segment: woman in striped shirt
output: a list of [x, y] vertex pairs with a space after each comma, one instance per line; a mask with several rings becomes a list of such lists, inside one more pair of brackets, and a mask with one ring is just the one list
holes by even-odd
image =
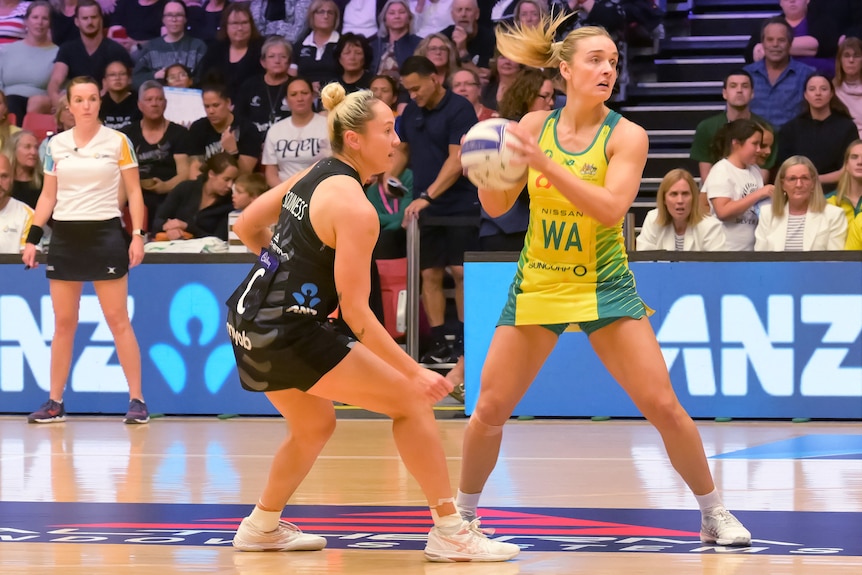
[[804, 156], [794, 156], [787, 159], [780, 167], [776, 179], [771, 205], [762, 205], [755, 233], [755, 251], [814, 251], [843, 249], [847, 234], [847, 219], [842, 209], [827, 203], [824, 197], [817, 171], [812, 162]]

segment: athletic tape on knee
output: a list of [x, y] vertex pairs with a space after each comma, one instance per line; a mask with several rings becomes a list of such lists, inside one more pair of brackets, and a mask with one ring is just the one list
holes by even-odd
[[485, 437], [489, 437], [501, 435], [503, 430], [503, 425], [489, 425], [479, 419], [478, 413], [474, 413], [471, 417], [468, 424], [475, 432]]

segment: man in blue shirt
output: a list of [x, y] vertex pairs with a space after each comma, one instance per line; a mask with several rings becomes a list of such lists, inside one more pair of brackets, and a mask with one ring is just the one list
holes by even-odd
[[[432, 332], [433, 343], [421, 359], [423, 363], [443, 363], [454, 361], [463, 351], [463, 252], [477, 249], [478, 241], [479, 205], [477, 189], [463, 175], [459, 156], [461, 139], [478, 120], [473, 107], [466, 99], [447, 90], [437, 78], [435, 65], [425, 57], [413, 56], [405, 61], [400, 70], [401, 80], [411, 99], [400, 119], [398, 132], [402, 142], [393, 173], [399, 173], [409, 160], [414, 176], [414, 200], [405, 210], [404, 225], [420, 215], [420, 267], [422, 278], [422, 301]], [[446, 301], [442, 287], [447, 267], [455, 283], [457, 312], [460, 323], [455, 345], [450, 349], [446, 339], [445, 316]]]
[[744, 69], [753, 77], [754, 97], [750, 104], [751, 112], [766, 119], [777, 130], [800, 113], [806, 81], [815, 69], [795, 60], [790, 56], [790, 48], [793, 37], [793, 31], [783, 17], [779, 16], [767, 20], [762, 29], [761, 40], [765, 54], [763, 60], [747, 65]]

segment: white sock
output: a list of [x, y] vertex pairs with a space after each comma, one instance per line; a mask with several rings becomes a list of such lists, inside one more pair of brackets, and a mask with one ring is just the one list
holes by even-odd
[[703, 515], [707, 515], [716, 509], [724, 507], [720, 496], [716, 488], [711, 492], [704, 495], [695, 495], [698, 504]]
[[481, 492], [473, 494], [464, 493], [459, 489], [457, 492], [456, 503], [457, 507], [464, 512], [473, 517], [475, 517], [481, 494]]
[[452, 498], [438, 500], [438, 506], [429, 507], [431, 512], [435, 527], [443, 529], [446, 533], [453, 533], [461, 527], [463, 520], [456, 505], [455, 513], [443, 516], [439, 515], [437, 510], [439, 505], [449, 503], [455, 503]]
[[261, 531], [266, 532], [274, 531], [278, 526], [281, 514], [281, 511], [265, 511], [256, 505], [248, 518], [252, 526]]

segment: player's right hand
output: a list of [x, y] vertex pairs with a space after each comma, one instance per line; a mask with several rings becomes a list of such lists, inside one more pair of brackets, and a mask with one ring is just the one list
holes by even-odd
[[418, 374], [417, 378], [420, 388], [431, 405], [435, 404], [447, 396], [453, 390], [453, 384], [442, 375], [434, 371], [422, 368]]

